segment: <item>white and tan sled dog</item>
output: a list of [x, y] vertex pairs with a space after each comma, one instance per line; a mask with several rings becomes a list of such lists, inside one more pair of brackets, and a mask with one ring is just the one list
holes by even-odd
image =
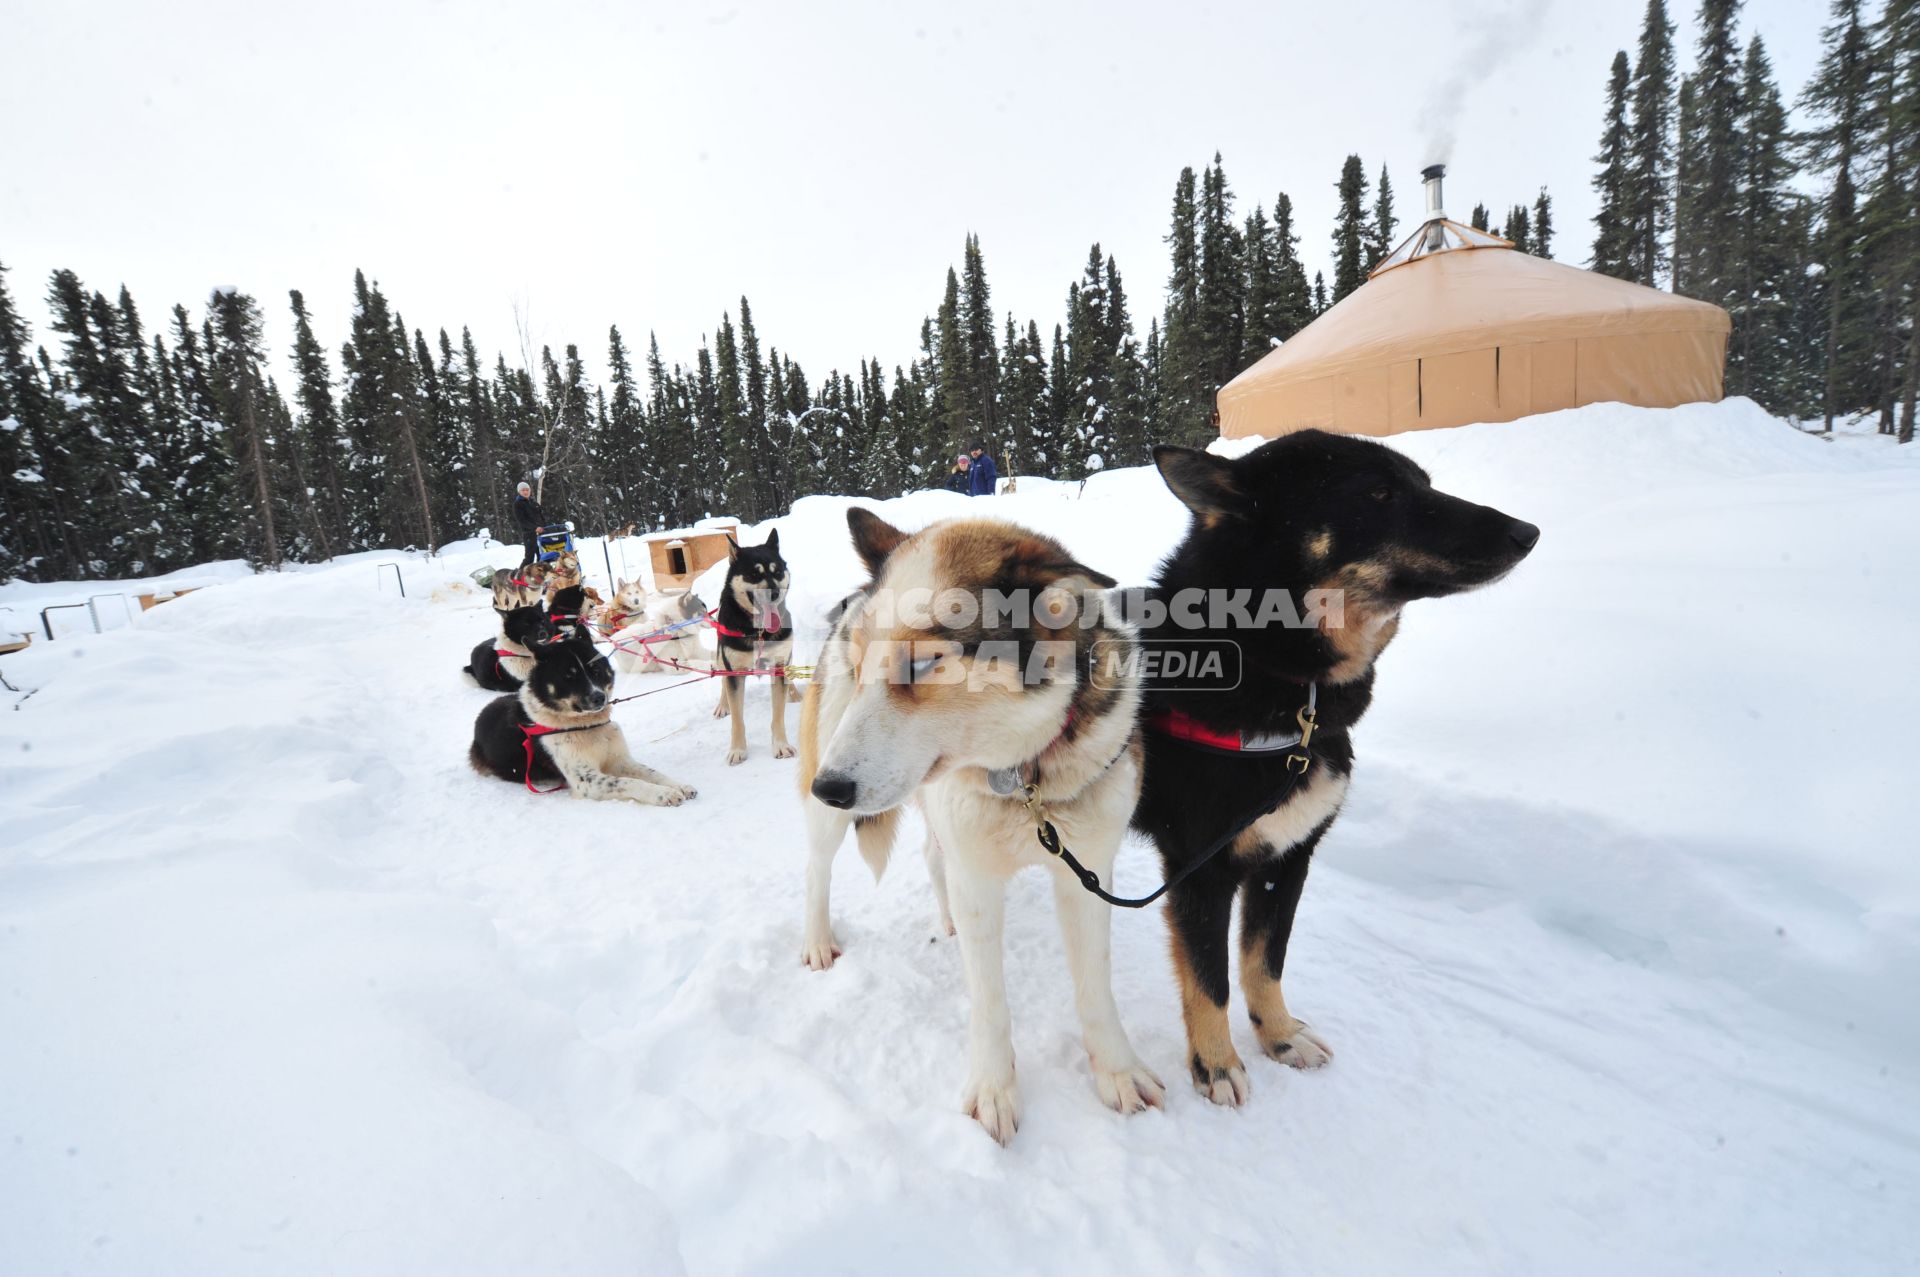
[[[973, 519], [945, 522], [908, 536], [861, 507], [848, 510], [851, 538], [874, 579], [843, 604], [806, 691], [802, 714], [799, 777], [809, 839], [803, 960], [814, 969], [828, 969], [841, 952], [828, 915], [831, 865], [849, 827], [875, 876], [885, 869], [902, 806], [917, 801], [927, 821], [929, 873], [960, 938], [970, 1002], [969, 1067], [962, 1105], [1002, 1145], [1012, 1139], [1021, 1115], [1003, 971], [1004, 886], [1015, 869], [1044, 864], [1050, 872], [1086, 1046], [1100, 1099], [1123, 1114], [1162, 1104], [1164, 1085], [1137, 1057], [1118, 1016], [1110, 978], [1110, 909], [1040, 848], [1024, 797], [1028, 785], [1065, 842], [1106, 885], [1141, 784], [1141, 746], [1135, 721], [1141, 693], [1131, 681], [1091, 678], [1093, 651], [1134, 644], [1133, 630], [1094, 611], [1110, 579], [1076, 562], [1057, 542], [1002, 521]], [[968, 618], [967, 595], [980, 603]]]

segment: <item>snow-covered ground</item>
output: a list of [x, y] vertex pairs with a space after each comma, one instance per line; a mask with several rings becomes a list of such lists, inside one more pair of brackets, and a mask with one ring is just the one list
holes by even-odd
[[[470, 721], [485, 700], [456, 671], [491, 619], [465, 574], [490, 558], [476, 546], [404, 561], [405, 600], [364, 559], [318, 570], [225, 578], [113, 632], [40, 643], [0, 665], [30, 696], [0, 716], [0, 1270], [11, 1274], [1049, 1272], [1896, 1273], [1920, 1266], [1920, 789], [1911, 776], [1920, 616], [1920, 452], [1807, 438], [1740, 401], [1657, 413], [1609, 406], [1397, 440], [1449, 489], [1542, 524], [1542, 545], [1511, 581], [1475, 596], [1416, 605], [1384, 662], [1349, 809], [1321, 849], [1290, 954], [1288, 998], [1339, 1050], [1329, 1069], [1302, 1075], [1265, 1062], [1234, 1011], [1255, 1094], [1245, 1111], [1217, 1110], [1187, 1088], [1175, 989], [1156, 912], [1115, 918], [1116, 992], [1137, 1046], [1171, 1086], [1168, 1109], [1122, 1120], [1091, 1089], [1044, 880], [1017, 879], [1009, 908], [1009, 977], [1027, 1120], [1005, 1152], [958, 1112], [966, 1005], [956, 947], [931, 940], [932, 903], [908, 831], [896, 868], [876, 887], [849, 851], [835, 886], [843, 962], [821, 975], [799, 964], [802, 849], [790, 763], [766, 750], [766, 688], [750, 690], [752, 759], [730, 770], [710, 685], [665, 691], [618, 711], [638, 754], [701, 793], [673, 811], [535, 797], [466, 768]], [[879, 505], [903, 524], [986, 509], [1051, 531], [1104, 571], [1140, 582], [1185, 521], [1151, 472], [1123, 470], [982, 502], [934, 492]], [[779, 524], [805, 617], [857, 579], [837, 498], [809, 499]], [[1151, 851], [1130, 844], [1119, 872], [1128, 889], [1157, 882]], [[0, 599], [24, 612], [59, 588], [13, 586]]]

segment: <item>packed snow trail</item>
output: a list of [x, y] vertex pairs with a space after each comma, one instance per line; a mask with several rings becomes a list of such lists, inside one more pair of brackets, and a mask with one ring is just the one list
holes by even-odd
[[[1909, 851], [1919, 805], [1901, 762], [1920, 691], [1888, 655], [1920, 639], [1920, 572], [1904, 549], [1920, 475], [1902, 456], [1803, 439], [1740, 402], [1662, 414], [1609, 407], [1397, 441], [1451, 490], [1542, 523], [1542, 546], [1511, 580], [1476, 596], [1415, 605], [1383, 664], [1348, 810], [1319, 852], [1289, 956], [1288, 1000], [1339, 1052], [1327, 1070], [1299, 1074], [1260, 1058], [1238, 1005], [1232, 1018], [1255, 1088], [1246, 1110], [1217, 1110], [1186, 1085], [1177, 997], [1158, 910], [1115, 917], [1115, 990], [1136, 1047], [1170, 1085], [1168, 1110], [1122, 1120], [1093, 1096], [1045, 879], [1026, 874], [1010, 890], [1006, 967], [1027, 1117], [1004, 1152], [958, 1111], [966, 1006], [957, 947], [937, 939], [914, 827], [878, 886], [848, 849], [834, 884], [842, 962], [820, 974], [798, 963], [803, 850], [791, 763], [769, 757], [766, 687], [748, 689], [750, 761], [729, 769], [710, 685], [652, 695], [617, 712], [638, 757], [701, 790], [672, 811], [531, 796], [466, 768], [471, 721], [485, 700], [457, 671], [491, 614], [462, 577], [486, 551], [407, 560], [409, 599], [378, 593], [370, 560], [225, 582], [147, 613], [132, 630], [38, 645], [3, 666], [33, 696], [0, 725], [0, 1265], [8, 1274], [1051, 1272], [1898, 1272], [1920, 1264], [1920, 1036], [1910, 991], [1920, 955], [1920, 871]], [[1112, 471], [1078, 489], [1032, 482], [990, 504], [934, 493], [876, 505], [903, 524], [989, 510], [1051, 531], [1105, 571], [1140, 582], [1184, 523], [1150, 471]], [[779, 522], [803, 624], [856, 577], [838, 499], [815, 498]], [[1154, 855], [1136, 842], [1121, 855], [1123, 890], [1157, 884]], [[621, 694], [669, 681], [623, 675]]]

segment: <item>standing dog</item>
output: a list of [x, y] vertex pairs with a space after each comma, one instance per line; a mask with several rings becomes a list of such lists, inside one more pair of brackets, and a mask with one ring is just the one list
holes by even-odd
[[[793, 634], [786, 604], [791, 575], [779, 550], [778, 529], [774, 529], [761, 546], [742, 548], [729, 536], [729, 568], [714, 619], [716, 635], [715, 669], [734, 671], [773, 670], [771, 743], [775, 759], [795, 756], [786, 734], [784, 722], [789, 687], [783, 672], [792, 655]], [[727, 763], [737, 765], [747, 758], [744, 709], [746, 674], [721, 675], [721, 694], [713, 717], [731, 716], [731, 735]]]
[[608, 695], [615, 680], [610, 664], [586, 641], [574, 638], [536, 648], [532, 670], [518, 694], [498, 697], [482, 709], [476, 720], [468, 759], [477, 772], [533, 787], [562, 783], [575, 797], [587, 799], [625, 799], [650, 805], [675, 806], [695, 796], [695, 790], [640, 764], [629, 754], [621, 728], [612, 722]]
[[[887, 862], [901, 806], [916, 798], [929, 824], [929, 871], [944, 888], [963, 952], [970, 1003], [969, 1070], [962, 1106], [1002, 1145], [1011, 1140], [1021, 1117], [1002, 964], [1005, 880], [1024, 865], [1048, 864], [1096, 1090], [1105, 1104], [1125, 1114], [1162, 1103], [1165, 1088], [1136, 1056], [1117, 1013], [1110, 982], [1110, 909], [1039, 848], [1027, 795], [1043, 808], [1067, 845], [1110, 887], [1112, 866], [1140, 785], [1139, 692], [1132, 682], [1096, 685], [1090, 676], [1095, 647], [1131, 647], [1131, 629], [1081, 617], [1114, 582], [1073, 560], [1058, 543], [1001, 521], [961, 519], [908, 536], [862, 508], [848, 513], [852, 538], [874, 581], [844, 604], [804, 697], [800, 778], [810, 844], [803, 960], [814, 969], [829, 968], [840, 951], [829, 921], [829, 888], [833, 858], [850, 824], [876, 877]], [[907, 616], [916, 598], [975, 600], [974, 617], [938, 606], [932, 615]]]
[[481, 642], [471, 651], [469, 664], [462, 670], [481, 689], [498, 692], [513, 692], [519, 689], [532, 669], [534, 649], [555, 639], [555, 634], [545, 607], [537, 603], [496, 609], [499, 617], [499, 633], [495, 639]]
[[[1239, 1106], [1249, 1095], [1249, 1080], [1231, 1040], [1227, 1015], [1230, 917], [1236, 892], [1241, 897], [1241, 979], [1253, 1028], [1263, 1053], [1292, 1067], [1318, 1067], [1332, 1056], [1326, 1042], [1289, 1011], [1280, 982], [1292, 925], [1311, 857], [1346, 796], [1353, 763], [1351, 729], [1371, 702], [1375, 660], [1395, 635], [1405, 603], [1479, 587], [1505, 575], [1527, 555], [1540, 535], [1537, 526], [1437, 491], [1422, 468], [1383, 444], [1307, 430], [1273, 441], [1234, 461], [1182, 448], [1160, 447], [1153, 453], [1162, 478], [1194, 515], [1187, 536], [1160, 568], [1150, 598], [1167, 604], [1188, 590], [1209, 598], [1199, 614], [1176, 605], [1142, 635], [1151, 646], [1236, 643], [1241, 656], [1238, 687], [1148, 687], [1146, 781], [1133, 824], [1157, 843], [1169, 878], [1190, 866], [1219, 836], [1264, 810], [1227, 848], [1170, 891], [1167, 911], [1195, 1087], [1214, 1102]], [[1310, 733], [1311, 764], [1297, 777], [1289, 776], [1286, 751]], [[1211, 605], [1238, 595], [1241, 611]]]

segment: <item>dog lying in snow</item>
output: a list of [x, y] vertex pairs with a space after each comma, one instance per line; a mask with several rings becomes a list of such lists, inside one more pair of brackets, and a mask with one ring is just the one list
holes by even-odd
[[514, 692], [520, 688], [532, 667], [534, 649], [555, 639], [555, 634], [545, 607], [536, 602], [497, 610], [500, 628], [496, 637], [476, 645], [463, 672], [477, 687], [494, 692]]
[[[1135, 1053], [1120, 1021], [1110, 984], [1110, 908], [1039, 847], [1022, 788], [1029, 785], [1067, 845], [1110, 889], [1112, 867], [1141, 785], [1140, 692], [1130, 673], [1094, 682], [1091, 653], [1133, 650], [1133, 628], [1090, 611], [1112, 580], [1073, 560], [1058, 542], [998, 520], [966, 519], [936, 525], [910, 536], [858, 506], [847, 511], [853, 542], [874, 580], [844, 603], [804, 695], [799, 774], [809, 842], [803, 959], [812, 969], [828, 969], [840, 952], [829, 918], [832, 860], [851, 825], [861, 854], [877, 875], [886, 867], [901, 806], [917, 800], [927, 820], [929, 872], [958, 929], [970, 999], [969, 1070], [962, 1106], [1002, 1145], [1013, 1137], [1021, 1112], [1002, 969], [1004, 883], [1019, 867], [1045, 865], [1050, 874], [1096, 1091], [1105, 1104], [1125, 1114], [1162, 1103], [1165, 1088]], [[1021, 617], [982, 613], [965, 626], [913, 625], [891, 601], [963, 591], [980, 601], [989, 590], [1043, 601]], [[1050, 626], [1045, 598], [1076, 600], [1076, 615]]]
[[482, 709], [476, 719], [468, 760], [477, 772], [531, 787], [551, 789], [560, 783], [578, 799], [623, 799], [650, 805], [675, 806], [695, 796], [695, 790], [641, 764], [630, 755], [621, 728], [611, 721], [609, 695], [615, 679], [611, 665], [581, 636], [535, 647], [531, 671], [517, 694], [499, 696]]

